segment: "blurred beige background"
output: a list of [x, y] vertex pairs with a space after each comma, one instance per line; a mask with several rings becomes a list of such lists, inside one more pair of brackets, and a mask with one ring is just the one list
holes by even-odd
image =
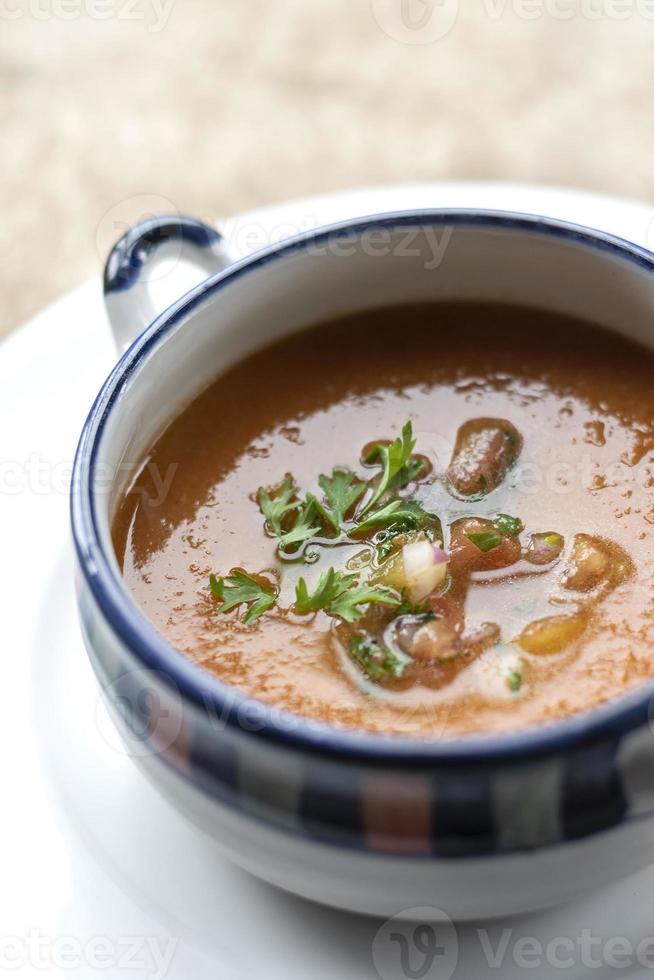
[[5, 333], [63, 292], [100, 271], [104, 254], [124, 222], [136, 220], [155, 203], [211, 219], [289, 197], [384, 182], [462, 178], [536, 181], [577, 186], [647, 199], [654, 198], [654, 134], [652, 99], [654, 76], [654, 2], [650, 0], [299, 0], [297, 0], [0, 0], [0, 165], [2, 284], [0, 334]]

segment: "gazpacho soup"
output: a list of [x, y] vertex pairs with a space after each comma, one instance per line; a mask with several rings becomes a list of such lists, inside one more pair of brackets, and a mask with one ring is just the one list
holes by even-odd
[[231, 367], [178, 416], [154, 444], [118, 509], [113, 538], [127, 587], [150, 620], [179, 651], [229, 685], [283, 709], [342, 727], [431, 738], [512, 729], [547, 722], [591, 708], [654, 676], [654, 356], [649, 350], [594, 325], [531, 309], [491, 304], [453, 303], [371, 310], [292, 334]]

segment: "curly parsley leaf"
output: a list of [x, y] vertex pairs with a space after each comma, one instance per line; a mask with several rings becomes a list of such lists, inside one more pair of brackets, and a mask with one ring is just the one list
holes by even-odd
[[290, 530], [281, 534], [279, 539], [280, 543], [280, 548], [284, 551], [307, 540], [315, 535], [320, 533], [321, 529], [319, 525], [314, 523], [316, 514], [315, 500], [308, 498], [297, 515], [294, 523]]
[[521, 534], [524, 529], [524, 525], [521, 519], [505, 514], [499, 514], [493, 522], [494, 526], [501, 534], [512, 537], [516, 537]]
[[275, 535], [280, 539], [284, 533], [282, 522], [289, 513], [299, 510], [300, 502], [297, 496], [297, 489], [292, 476], [288, 473], [283, 481], [272, 497], [266, 488], [260, 488], [257, 497], [259, 507]]
[[503, 539], [502, 535], [493, 530], [489, 530], [477, 533], [469, 533], [465, 535], [481, 552], [486, 553], [498, 547], [503, 543]]
[[327, 503], [327, 508], [319, 504], [321, 515], [336, 532], [340, 533], [346, 515], [361, 497], [366, 489], [366, 484], [358, 480], [355, 474], [348, 470], [334, 469], [330, 478], [321, 473], [318, 482]]
[[368, 513], [389, 490], [402, 487], [418, 477], [423, 471], [426, 465], [424, 460], [411, 457], [417, 441], [413, 437], [411, 420], [402, 428], [402, 435], [388, 445], [378, 443], [374, 445], [365, 458], [366, 464], [381, 463], [383, 469], [380, 480], [371, 498], [362, 511], [362, 515]]
[[352, 622], [363, 615], [362, 606], [372, 602], [393, 606], [400, 605], [400, 600], [387, 588], [371, 586], [358, 586], [356, 574], [342, 573], [331, 567], [322, 573], [313, 593], [309, 592], [305, 579], [300, 579], [296, 586], [296, 609], [301, 614], [316, 612], [321, 609], [330, 615], [338, 616], [348, 622]]
[[345, 574], [331, 567], [322, 573], [313, 594], [310, 594], [304, 578], [300, 579], [296, 586], [296, 608], [299, 613], [303, 614], [317, 611], [323, 609], [327, 609], [338, 596], [356, 582], [357, 578], [356, 574]]
[[264, 586], [261, 582], [239, 569], [233, 569], [227, 577], [210, 576], [210, 586], [212, 594], [221, 601], [219, 612], [226, 613], [244, 603], [249, 607], [244, 619], [244, 623], [248, 624], [253, 622], [274, 605], [277, 598], [277, 591], [269, 586]]
[[404, 654], [391, 650], [372, 639], [362, 634], [356, 634], [350, 639], [349, 650], [350, 656], [369, 680], [377, 682], [382, 682], [402, 677], [411, 662], [411, 658]]
[[[287, 550], [294, 545], [298, 545], [319, 532], [321, 528], [313, 523], [316, 511], [314, 500], [307, 500], [304, 504], [298, 497], [297, 488], [291, 475], [287, 474], [282, 484], [272, 496], [268, 490], [261, 488], [258, 493], [257, 500], [260, 508], [270, 528], [278, 539], [282, 550]], [[294, 514], [293, 521], [288, 520], [290, 514]]]
[[363, 616], [363, 610], [359, 607], [371, 603], [375, 603], [388, 606], [400, 606], [400, 600], [388, 589], [376, 586], [363, 586], [350, 589], [339, 596], [331, 605], [328, 611], [333, 615], [338, 616], [347, 622], [353, 622]]
[[391, 502], [366, 517], [363, 521], [352, 528], [351, 534], [362, 534], [369, 531], [398, 525], [398, 531], [414, 530], [421, 527], [430, 519], [431, 515], [417, 502], [397, 499]]

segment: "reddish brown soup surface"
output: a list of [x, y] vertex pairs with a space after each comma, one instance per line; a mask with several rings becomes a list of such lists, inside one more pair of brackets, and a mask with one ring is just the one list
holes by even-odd
[[[127, 587], [150, 620], [181, 652], [234, 687], [293, 712], [360, 729], [434, 737], [519, 728], [579, 712], [614, 697], [654, 674], [654, 354], [620, 337], [584, 323], [536, 311], [499, 305], [441, 304], [367, 312], [295, 334], [233, 366], [181, 413], [154, 445], [116, 517], [113, 536]], [[361, 464], [362, 447], [397, 437], [410, 419], [418, 453], [428, 458], [430, 469], [396, 493], [438, 518], [443, 532], [427, 529], [431, 542], [445, 546], [451, 574], [411, 613], [401, 670], [381, 682], [370, 666], [347, 650], [362, 629], [382, 646], [387, 620], [408, 610], [374, 604], [357, 606], [364, 619], [348, 624], [324, 611], [301, 615], [295, 603], [297, 581], [304, 576], [310, 591], [329, 566], [366, 580], [371, 546], [364, 541], [307, 547], [316, 562], [282, 561], [256, 499], [260, 488], [269, 488], [272, 499], [286, 473], [292, 474], [300, 495], [321, 493], [317, 476], [347, 467], [373, 491], [381, 467]], [[458, 493], [447, 477], [452, 447], [479, 431], [493, 453], [510, 452], [499, 475], [488, 469], [477, 494]], [[247, 604], [224, 613], [209, 587], [209, 575], [226, 576], [238, 567], [277, 595], [276, 604], [252, 623], [243, 623]], [[508, 421], [522, 440], [485, 430], [487, 419]], [[524, 527], [498, 533], [493, 521], [501, 514], [519, 518]], [[539, 558], [540, 532], [548, 533], [555, 549]], [[388, 556], [405, 554], [401, 535]], [[546, 637], [539, 622], [548, 619]]]

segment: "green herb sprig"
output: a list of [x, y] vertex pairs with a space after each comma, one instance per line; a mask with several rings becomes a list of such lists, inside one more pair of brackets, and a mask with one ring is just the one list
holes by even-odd
[[294, 546], [298, 545], [319, 533], [321, 529], [319, 525], [313, 523], [315, 516], [315, 508], [311, 502], [303, 502], [299, 499], [296, 485], [291, 475], [287, 474], [283, 482], [273, 495], [264, 488], [260, 488], [257, 499], [259, 506], [271, 530], [278, 539], [281, 549], [285, 551]]
[[427, 512], [419, 502], [402, 500], [398, 499], [391, 502], [369, 515], [359, 523], [355, 524], [350, 533], [354, 535], [361, 535], [371, 531], [401, 525], [404, 531], [418, 529], [428, 522], [432, 515]]
[[322, 573], [312, 594], [310, 593], [306, 581], [302, 577], [296, 585], [296, 610], [301, 614], [313, 613], [322, 610], [330, 615], [339, 617], [347, 622], [353, 622], [362, 617], [364, 611], [362, 607], [370, 603], [376, 603], [388, 606], [400, 606], [401, 600], [390, 590], [383, 587], [359, 585], [355, 574], [341, 572], [331, 567]]
[[350, 656], [367, 678], [373, 682], [382, 683], [401, 678], [412, 661], [410, 657], [398, 651], [394, 651], [370, 638], [360, 633], [352, 636], [350, 640], [349, 649]]
[[402, 430], [402, 435], [388, 445], [377, 443], [368, 451], [364, 461], [368, 466], [380, 461], [382, 468], [382, 473], [379, 481], [370, 499], [361, 512], [361, 516], [367, 514], [391, 489], [398, 489], [419, 478], [426, 466], [425, 460], [412, 456], [416, 441], [413, 436], [411, 421], [407, 421]]
[[325, 498], [326, 506], [317, 502], [320, 514], [335, 531], [340, 534], [344, 531], [344, 523], [347, 515], [364, 494], [366, 489], [366, 484], [359, 480], [350, 470], [334, 469], [330, 477], [321, 474], [318, 481]]
[[259, 581], [240, 569], [232, 569], [229, 575], [224, 577], [210, 576], [210, 588], [213, 595], [221, 601], [219, 612], [226, 613], [242, 604], [249, 606], [244, 618], [244, 623], [248, 624], [252, 623], [275, 604], [278, 594], [277, 590], [268, 585], [264, 585]]
[[486, 553], [497, 548], [503, 543], [503, 536], [494, 530], [489, 529], [481, 532], [470, 532], [465, 535], [481, 552]]
[[521, 519], [505, 514], [499, 514], [493, 521], [494, 527], [502, 534], [511, 537], [516, 537], [520, 535], [524, 529], [524, 524]]

